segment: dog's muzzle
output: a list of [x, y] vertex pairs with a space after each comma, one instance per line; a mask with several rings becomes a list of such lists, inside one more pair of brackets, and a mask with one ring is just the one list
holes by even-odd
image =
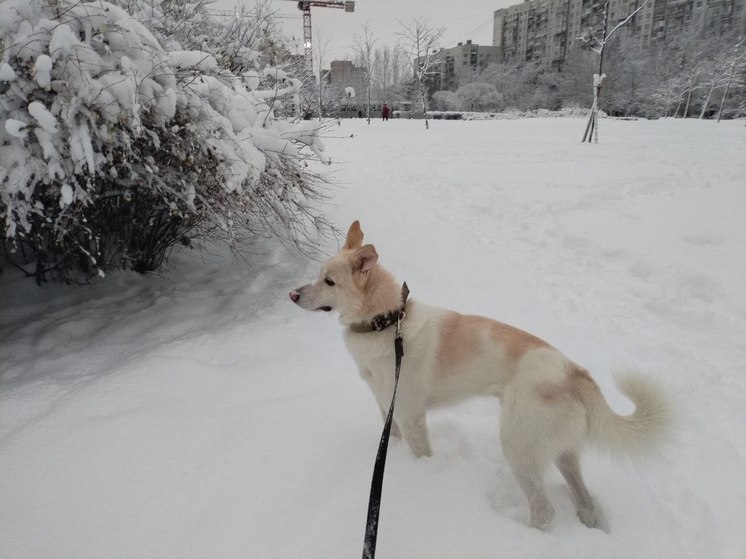
[[[290, 300], [299, 305], [300, 305], [301, 294], [298, 290], [294, 290], [289, 293]], [[321, 306], [312, 310], [316, 311], [331, 312], [333, 307], [327, 306]]]

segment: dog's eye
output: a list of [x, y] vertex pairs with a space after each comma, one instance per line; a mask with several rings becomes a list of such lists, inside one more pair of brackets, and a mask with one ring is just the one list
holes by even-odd
[[335, 282], [329, 278], [325, 278], [324, 282], [325, 280], [326, 285], [330, 286], [334, 286], [335, 284]]

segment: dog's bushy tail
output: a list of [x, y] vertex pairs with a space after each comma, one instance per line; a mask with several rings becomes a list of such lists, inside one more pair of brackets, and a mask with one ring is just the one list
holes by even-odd
[[583, 380], [579, 382], [578, 391], [580, 398], [588, 412], [588, 436], [592, 444], [615, 455], [624, 455], [634, 458], [657, 453], [668, 439], [672, 429], [673, 413], [672, 405], [663, 388], [648, 377], [639, 374], [629, 373], [615, 377], [617, 386], [635, 405], [635, 411], [629, 415], [619, 415], [611, 409], [596, 383], [588, 375], [583, 375]]

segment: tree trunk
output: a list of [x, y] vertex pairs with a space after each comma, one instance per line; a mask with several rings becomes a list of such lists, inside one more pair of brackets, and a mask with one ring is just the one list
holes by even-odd
[[605, 76], [602, 74], [603, 68], [605, 44], [606, 44], [608, 27], [609, 7], [610, 0], [606, 0], [604, 4], [603, 19], [603, 40], [600, 45], [599, 58], [598, 74], [594, 75], [594, 98], [588, 121], [582, 142], [588, 141], [590, 143], [595, 131], [596, 143], [598, 140], [598, 99], [603, 81]]
[[717, 122], [720, 122], [722, 115], [723, 110], [728, 93], [730, 88], [735, 67], [735, 61], [731, 66], [728, 79], [725, 90], [722, 97], [721, 104], [719, 109], [717, 118]]
[[371, 120], [370, 112], [371, 104], [371, 95], [370, 78], [368, 82], [367, 93], [367, 124], [369, 124], [370, 126]]
[[694, 87], [694, 83], [698, 75], [697, 72], [691, 79], [689, 84], [683, 118], [687, 118], [689, 113], [689, 109], [692, 92]]
[[595, 118], [595, 108], [596, 100], [595, 87], [594, 89], [594, 102], [590, 110], [588, 121], [586, 127], [581, 143], [586, 142], [587, 138], [590, 143], [589, 132], [592, 137], [593, 126]]
[[429, 124], [427, 115], [428, 111], [428, 107], [427, 98], [425, 91], [424, 84], [420, 80], [420, 93], [423, 106], [423, 117], [424, 115], [426, 129], [429, 129]]
[[594, 98], [585, 132], [581, 143], [586, 141], [591, 142], [595, 135], [595, 142], [598, 143], [598, 129], [599, 123], [598, 118], [598, 100], [601, 90], [603, 81], [605, 76], [596, 74], [594, 77]]
[[669, 115], [670, 108], [671, 102], [671, 96], [667, 94], [665, 102], [665, 110], [664, 119], [667, 119]]
[[709, 91], [702, 108], [699, 118], [700, 120], [704, 119], [705, 114], [716, 86], [717, 82], [719, 78], [719, 74], [716, 73], [713, 78], [711, 84]]
[[679, 112], [680, 109], [683, 101], [684, 100], [680, 97], [673, 117], [674, 119], [678, 118]]
[[322, 93], [321, 76], [319, 80], [318, 101], [318, 121], [321, 122], [322, 120]]

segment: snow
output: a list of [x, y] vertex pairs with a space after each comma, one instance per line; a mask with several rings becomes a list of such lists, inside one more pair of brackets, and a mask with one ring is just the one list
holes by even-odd
[[87, 122], [83, 122], [80, 124], [74, 125], [71, 130], [69, 145], [70, 145], [70, 155], [75, 164], [75, 170], [76, 174], [82, 172], [84, 165], [87, 165], [88, 171], [91, 175], [95, 175], [95, 157]]
[[74, 192], [72, 187], [68, 184], [64, 184], [61, 188], [60, 193], [61, 193], [60, 200], [60, 207], [63, 208], [70, 205], [74, 200]]
[[168, 60], [175, 69], [190, 70], [197, 70], [201, 72], [209, 74], [218, 72], [219, 68], [217, 62], [213, 56], [206, 52], [200, 51], [180, 51], [168, 52]]
[[7, 133], [14, 137], [21, 139], [25, 138], [28, 134], [29, 131], [27, 122], [9, 118], [5, 122], [5, 129]]
[[53, 60], [67, 53], [81, 43], [69, 26], [63, 23], [56, 26], [53, 31], [48, 48]]
[[0, 62], [0, 82], [10, 82], [14, 81], [17, 77], [16, 73], [10, 65], [6, 62]]
[[48, 88], [51, 82], [51, 77], [50, 73], [52, 69], [52, 59], [48, 56], [43, 54], [38, 56], [33, 71], [34, 77], [41, 88]]
[[58, 131], [56, 118], [52, 114], [41, 102], [35, 101], [28, 105], [28, 112], [37, 122], [44, 131], [50, 134], [54, 134]]
[[256, 70], [250, 70], [242, 74], [245, 83], [248, 90], [255, 90], [259, 88], [261, 82], [261, 78]]
[[[343, 229], [356, 217], [388, 268], [409, 284], [414, 299], [499, 318], [539, 335], [591, 370], [612, 406], [624, 413], [630, 405], [613, 386], [612, 373], [626, 367], [655, 375], [674, 394], [681, 416], [679, 441], [664, 456], [642, 464], [620, 464], [588, 451], [583, 460], [588, 485], [604, 511], [609, 532], [587, 529], [578, 522], [567, 490], [556, 471], [546, 478], [557, 515], [547, 534], [527, 528], [528, 507], [498, 447], [498, 402], [481, 399], [429, 415], [434, 457], [417, 461], [400, 441], [390, 446], [378, 539], [378, 557], [561, 558], [742, 559], [746, 554], [746, 342], [744, 189], [746, 132], [742, 122], [605, 120], [602, 144], [581, 145], [583, 118], [472, 121], [434, 121], [426, 131], [421, 121], [342, 120], [325, 141], [339, 183], [329, 215]], [[319, 262], [285, 252], [269, 241], [253, 250], [248, 265], [212, 250], [178, 252], [164, 272], [148, 276], [121, 272], [88, 288], [48, 285], [42, 289], [5, 266], [0, 282], [0, 557], [265, 557], [343, 558], [360, 555], [370, 479], [382, 424], [376, 405], [343, 347], [339, 325], [330, 315], [302, 311], [288, 301], [287, 291], [316, 277]], [[338, 244], [329, 241], [323, 250], [335, 253]]]

